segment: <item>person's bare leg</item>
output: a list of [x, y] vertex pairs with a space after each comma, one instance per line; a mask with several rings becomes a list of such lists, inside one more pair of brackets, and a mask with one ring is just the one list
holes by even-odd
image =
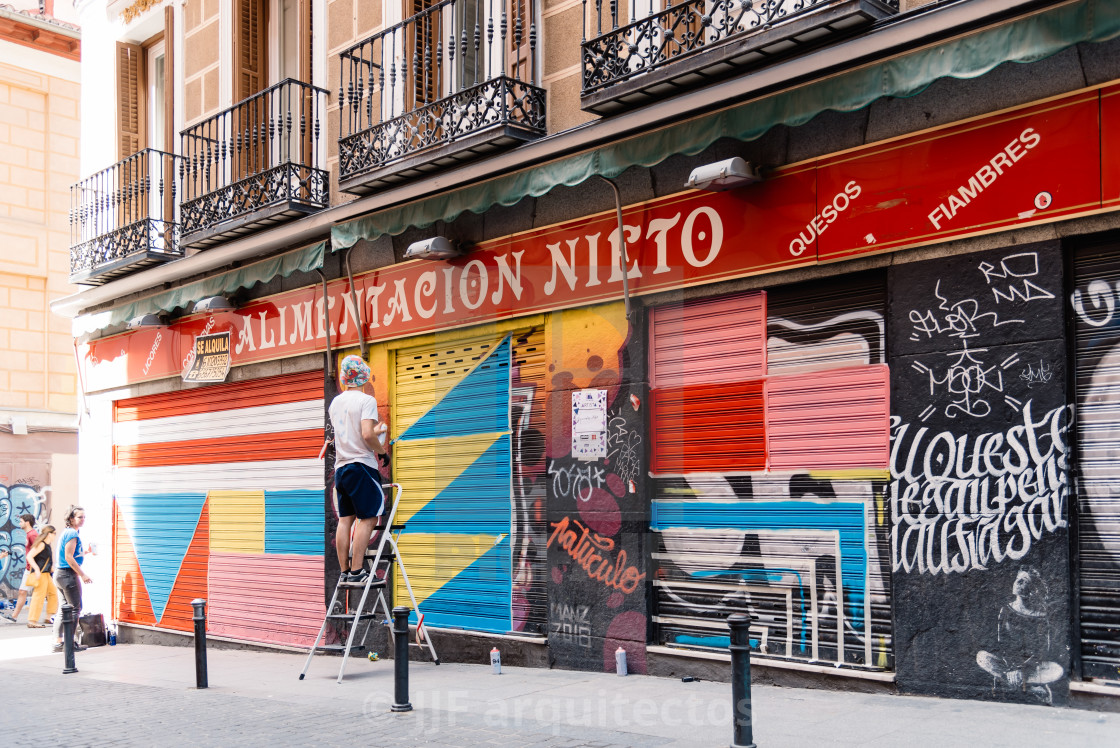
[[352, 545], [351, 569], [357, 571], [361, 569], [364, 562], [364, 556], [367, 548], [374, 528], [378, 521], [379, 517], [371, 517], [364, 519], [360, 519], [357, 524]]
[[335, 546], [341, 572], [345, 573], [349, 570], [351, 529], [356, 516], [352, 516], [340, 517], [336, 531]]
[[18, 619], [19, 615], [26, 603], [28, 598], [28, 594], [25, 590], [21, 588], [18, 594], [16, 607], [11, 617]]

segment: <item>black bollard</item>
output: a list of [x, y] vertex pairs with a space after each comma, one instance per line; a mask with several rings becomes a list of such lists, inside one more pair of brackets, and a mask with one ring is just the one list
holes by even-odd
[[203, 689], [208, 687], [208, 676], [207, 669], [205, 611], [206, 599], [196, 599], [191, 602], [194, 611], [193, 618], [194, 624], [196, 679], [196, 688]]
[[751, 621], [750, 615], [738, 613], [729, 616], [727, 620], [731, 631], [730, 640], [732, 690], [734, 722], [733, 742], [730, 748], [756, 748], [753, 738], [753, 729], [751, 695], [750, 652], [750, 641], [749, 628]]
[[398, 606], [393, 609], [393, 629], [395, 647], [394, 662], [395, 677], [394, 682], [395, 692], [391, 712], [404, 712], [411, 711], [413, 707], [409, 702], [408, 693], [408, 636], [409, 632], [408, 621], [410, 609], [403, 606]]
[[62, 632], [64, 648], [64, 674], [78, 672], [75, 661], [74, 642], [76, 623], [76, 612], [74, 607], [66, 603], [61, 606], [62, 624]]

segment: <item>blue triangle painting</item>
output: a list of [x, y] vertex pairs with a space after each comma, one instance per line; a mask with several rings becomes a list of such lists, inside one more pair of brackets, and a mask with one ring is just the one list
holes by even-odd
[[[511, 565], [509, 536], [505, 535], [500, 542], [419, 604], [420, 612], [425, 615], [425, 623], [434, 626], [451, 626], [469, 629], [505, 633], [511, 629]], [[413, 623], [417, 620], [414, 611], [410, 616]]]
[[156, 621], [161, 619], [187, 551], [194, 536], [201, 513], [207, 497], [207, 493], [170, 493], [115, 496], [116, 501], [131, 538]]
[[508, 335], [492, 352], [400, 436], [397, 440], [412, 440], [509, 431], [510, 341]]
[[452, 532], [460, 534], [505, 534], [510, 532], [510, 435], [500, 437], [480, 456], [438, 494], [407, 520], [408, 532]]

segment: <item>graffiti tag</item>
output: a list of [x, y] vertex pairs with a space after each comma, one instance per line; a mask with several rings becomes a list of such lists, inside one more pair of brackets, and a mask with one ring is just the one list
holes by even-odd
[[549, 465], [549, 473], [552, 478], [552, 487], [554, 492], [558, 497], [575, 499], [586, 502], [590, 499], [594, 490], [598, 488], [606, 488], [606, 470], [598, 465], [581, 465], [561, 466], [554, 463]]
[[562, 641], [573, 643], [585, 648], [591, 648], [591, 636], [590, 607], [585, 605], [576, 606], [559, 603], [551, 603], [551, 633]]
[[1053, 377], [1053, 368], [1045, 363], [1045, 361], [1040, 360], [1038, 369], [1034, 368], [1032, 364], [1028, 364], [1027, 368], [1020, 374], [1020, 379], [1027, 383], [1028, 388], [1032, 387], [1036, 384], [1045, 384], [1050, 382]]
[[617, 589], [626, 594], [631, 594], [646, 575], [638, 571], [637, 567], [627, 564], [627, 555], [625, 549], [620, 549], [613, 563], [610, 555], [616, 545], [614, 540], [591, 531], [581, 523], [566, 516], [558, 522], [549, 523], [553, 530], [546, 547], [551, 548], [554, 540], [592, 579], [602, 582], [607, 587]]

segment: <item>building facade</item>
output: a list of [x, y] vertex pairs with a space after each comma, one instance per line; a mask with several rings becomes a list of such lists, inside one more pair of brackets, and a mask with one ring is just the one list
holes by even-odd
[[72, 280], [91, 286], [52, 305], [73, 320], [90, 417], [83, 421], [83, 501], [113, 557], [98, 605], [129, 630], [190, 631], [190, 599], [209, 599], [211, 636], [282, 646], [307, 646], [317, 633], [334, 580], [332, 465], [326, 416], [342, 355], [362, 354], [392, 439], [390, 479], [402, 485], [400, 544], [425, 626], [447, 659], [475, 660], [497, 643], [514, 663], [609, 671], [621, 646], [636, 673], [718, 672], [728, 662], [728, 614], [750, 612], [755, 667], [770, 677], [1052, 705], [1113, 694], [1120, 671], [1120, 553], [1113, 359], [1120, 255], [1120, 12], [1109, 2], [878, 2], [616, 4], [461, 0], [422, 3], [188, 2], [84, 5], [82, 28], [99, 30], [82, 63], [103, 86], [83, 99], [83, 180], [73, 188]]
[[69, 282], [68, 190], [79, 175], [80, 32], [71, 9], [62, 7], [56, 17], [52, 3], [19, 2], [0, 5], [0, 349], [4, 354], [0, 363], [0, 550], [12, 550], [0, 563], [0, 598], [15, 598], [24, 568], [24, 534], [18, 516], [30, 512], [41, 524], [59, 516], [78, 496], [78, 396], [76, 350], [68, 321], [50, 313], [49, 301], [80, 290]]

